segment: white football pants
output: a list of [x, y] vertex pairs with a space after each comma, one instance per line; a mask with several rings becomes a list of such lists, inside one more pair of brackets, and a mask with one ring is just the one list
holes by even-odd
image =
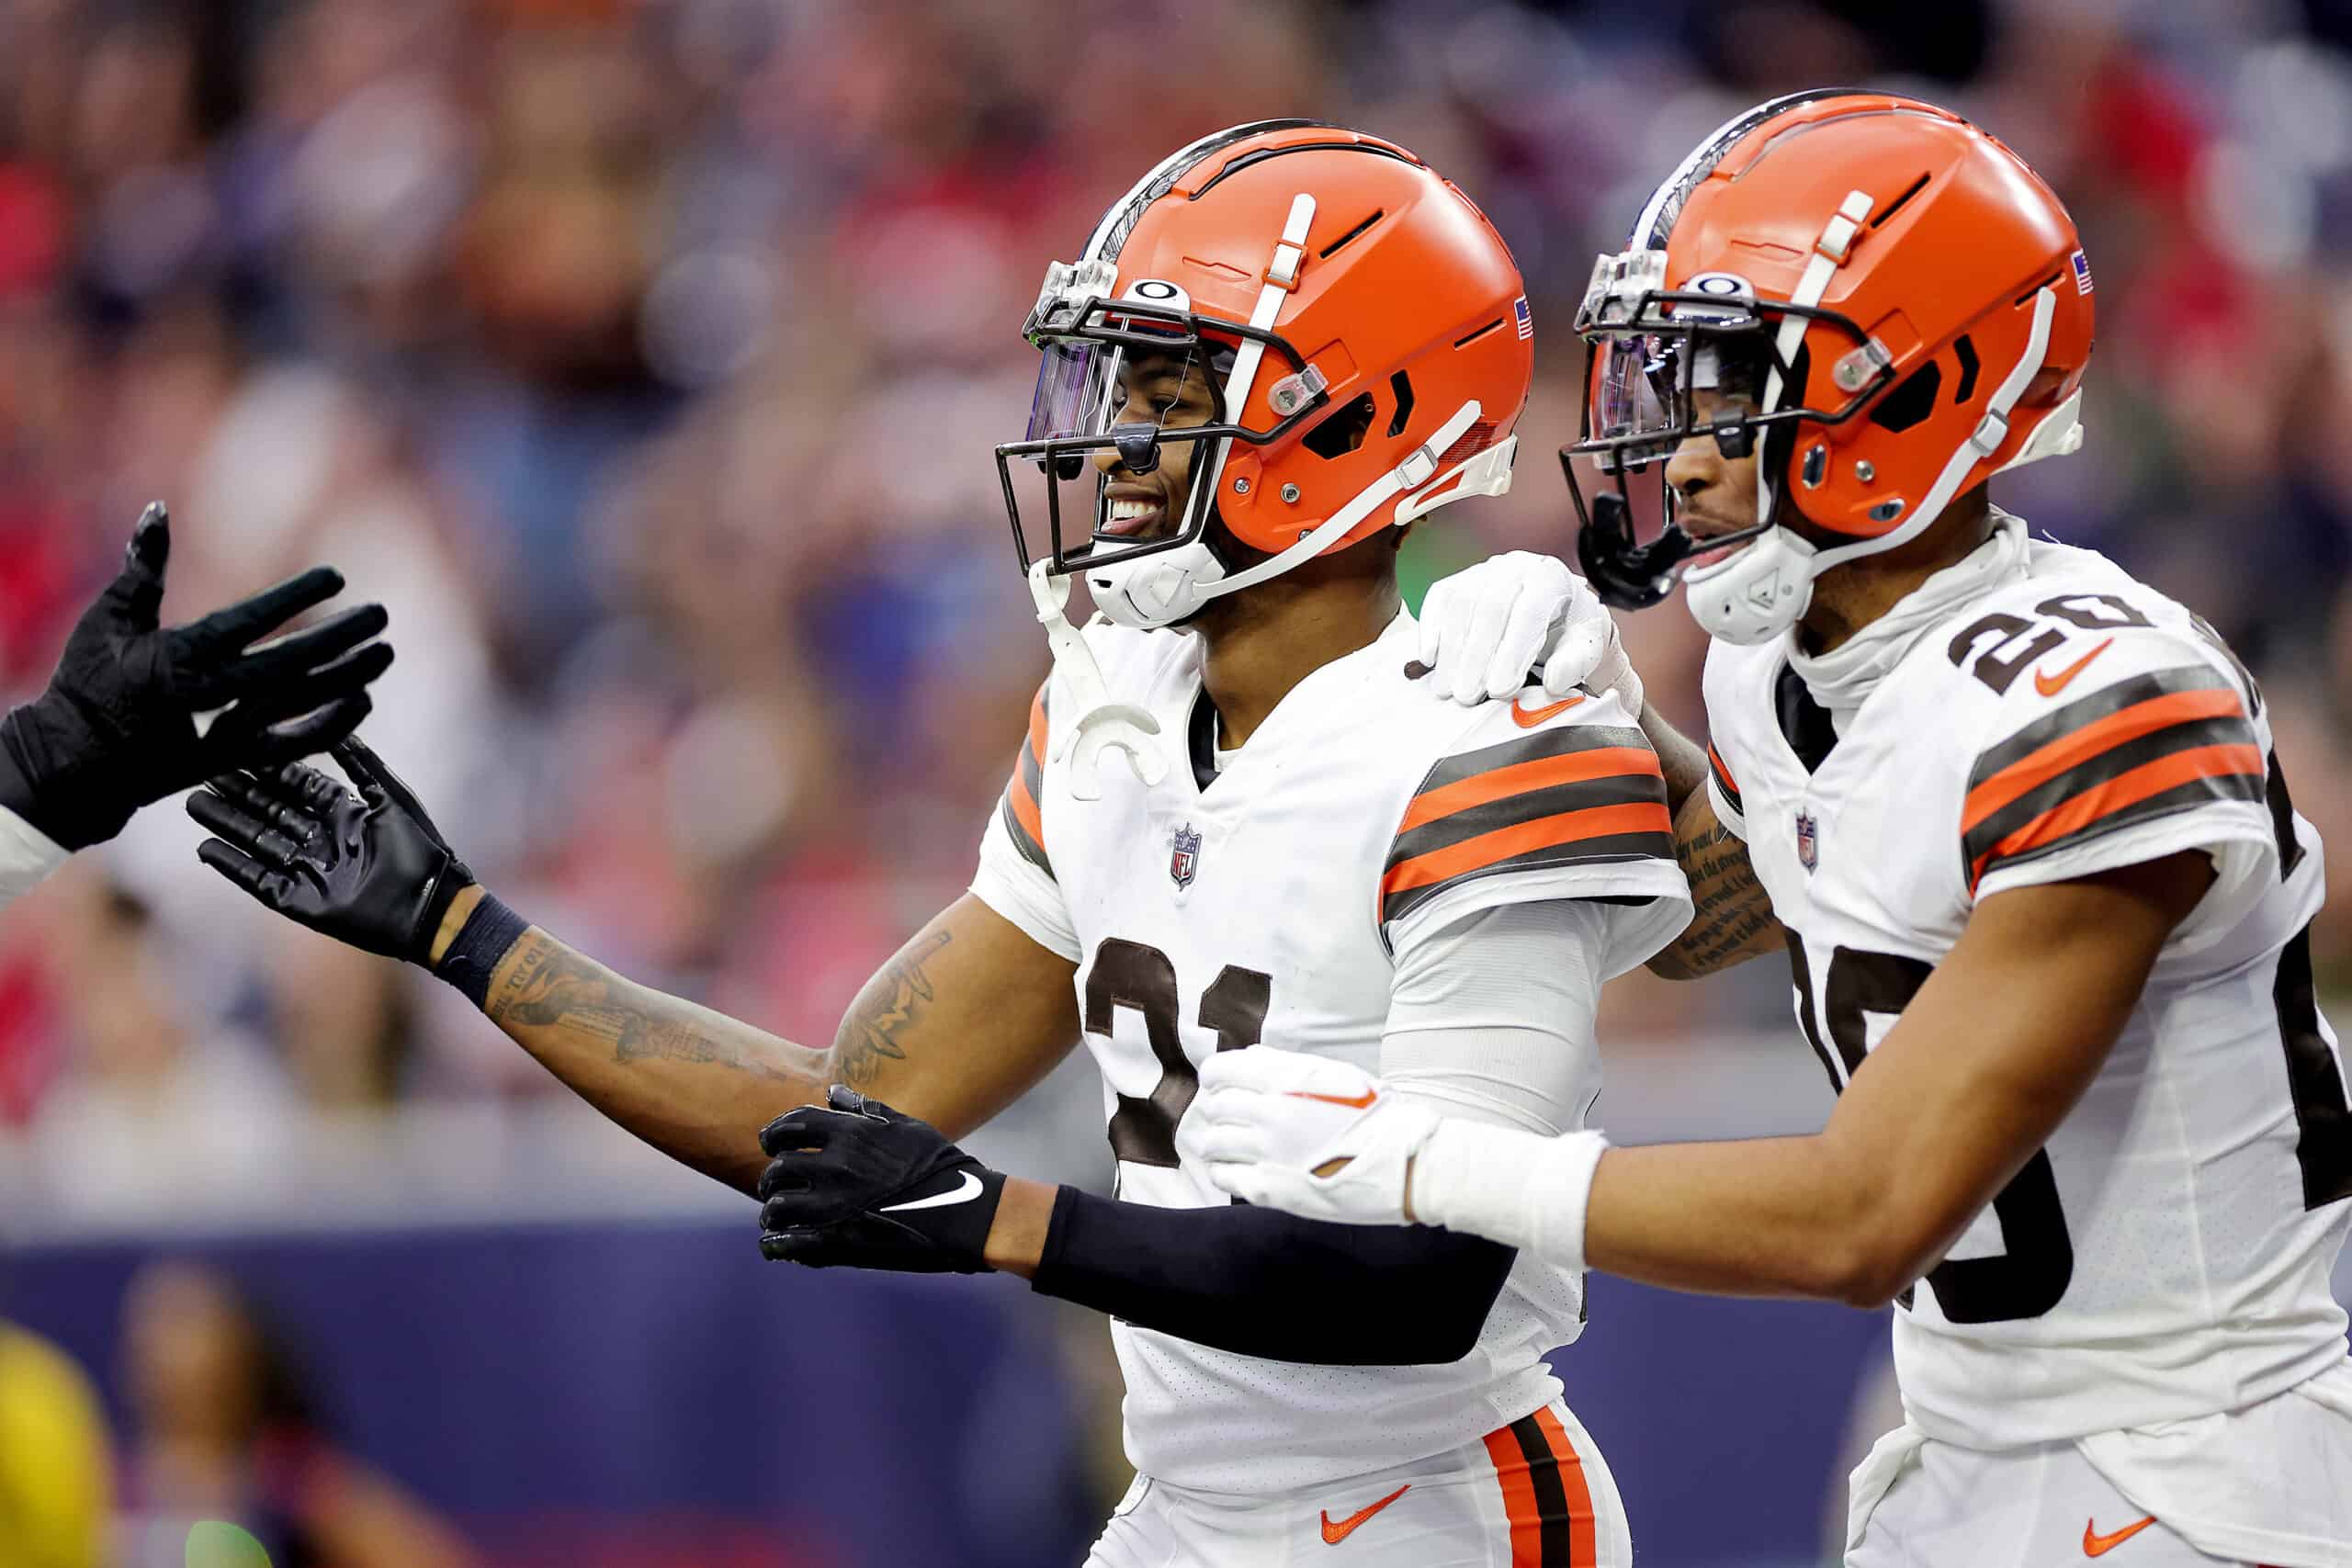
[[1631, 1568], [1630, 1531], [1617, 1487], [1595, 1444], [1564, 1404], [1555, 1403], [1456, 1450], [1423, 1461], [1292, 1494], [1246, 1496], [1184, 1489], [1139, 1474], [1087, 1558], [1087, 1568]]

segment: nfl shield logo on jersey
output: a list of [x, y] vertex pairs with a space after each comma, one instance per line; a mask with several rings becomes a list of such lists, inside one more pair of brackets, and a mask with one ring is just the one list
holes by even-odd
[[1190, 886], [1196, 874], [1202, 844], [1202, 835], [1189, 824], [1173, 830], [1169, 870], [1171, 878], [1178, 888], [1182, 890]]
[[1797, 855], [1804, 869], [1810, 874], [1816, 867], [1818, 829], [1816, 819], [1808, 812], [1800, 811], [1795, 817], [1795, 838]]

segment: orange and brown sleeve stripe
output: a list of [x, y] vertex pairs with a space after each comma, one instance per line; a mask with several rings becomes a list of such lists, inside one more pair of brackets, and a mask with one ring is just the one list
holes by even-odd
[[1027, 731], [1001, 804], [1001, 815], [1015, 845], [1023, 857], [1050, 876], [1054, 874], [1043, 842], [1044, 834], [1040, 804], [1048, 726], [1046, 688], [1042, 685], [1032, 703]]
[[1711, 774], [1717, 788], [1734, 813], [1744, 816], [1744, 807], [1739, 791], [1730, 772], [1711, 741], [1706, 748]]
[[1510, 1535], [1510, 1568], [1593, 1568], [1598, 1560], [1596, 1519], [1590, 1492], [1578, 1457], [1556, 1415], [1547, 1406], [1484, 1438], [1502, 1492]]
[[1972, 771], [1962, 818], [1963, 869], [1971, 891], [1996, 866], [2055, 853], [2142, 822], [2220, 801], [2264, 801], [2266, 762], [2240, 694], [2203, 667], [2188, 666], [2134, 676], [2061, 707], [1982, 755]]
[[1443, 760], [1427, 776], [1404, 815], [1388, 856], [1381, 888], [1383, 923], [1398, 919], [1453, 887], [1477, 877], [1556, 866], [1673, 857], [1670, 818], [1657, 758], [1638, 729], [1573, 724]]

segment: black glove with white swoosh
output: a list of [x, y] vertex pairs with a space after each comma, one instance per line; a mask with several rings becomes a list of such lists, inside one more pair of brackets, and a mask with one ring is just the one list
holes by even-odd
[[985, 1248], [1006, 1178], [963, 1152], [927, 1122], [909, 1117], [842, 1085], [833, 1085], [824, 1107], [804, 1106], [778, 1117], [761, 1131], [761, 1148], [772, 1158], [759, 1184], [763, 1256], [816, 1267], [845, 1266], [909, 1272], [986, 1272]]

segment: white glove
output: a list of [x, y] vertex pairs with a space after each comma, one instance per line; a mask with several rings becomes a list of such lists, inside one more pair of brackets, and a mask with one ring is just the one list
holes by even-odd
[[[1396, 1098], [1380, 1079], [1343, 1062], [1262, 1046], [1216, 1054], [1201, 1069], [1201, 1089], [1180, 1123], [1176, 1141], [1181, 1156], [1203, 1167], [1215, 1185], [1246, 1201], [1318, 1220], [1363, 1224], [1403, 1225], [1408, 1171], [1414, 1157], [1439, 1124], [1431, 1110]], [[1327, 1175], [1313, 1174], [1334, 1161], [1346, 1162]]]
[[1430, 667], [1436, 694], [1467, 706], [1513, 697], [1527, 685], [1530, 671], [1541, 665], [1543, 689], [1553, 697], [1566, 696], [1575, 687], [1615, 694], [1635, 719], [1642, 714], [1643, 684], [1624, 652], [1612, 618], [1589, 584], [1555, 557], [1510, 551], [1433, 583], [1420, 609], [1420, 662]]
[[[1552, 1136], [1439, 1114], [1392, 1091], [1382, 1080], [1345, 1063], [1261, 1045], [1213, 1055], [1200, 1071], [1201, 1089], [1179, 1125], [1176, 1145], [1184, 1160], [1202, 1166], [1216, 1187], [1247, 1201], [1317, 1220], [1367, 1224], [1423, 1224], [1484, 1236], [1574, 1270], [1583, 1270], [1585, 1221], [1594, 1173], [1608, 1142], [1597, 1130]], [[1409, 1181], [1413, 1213], [1405, 1213]]]

